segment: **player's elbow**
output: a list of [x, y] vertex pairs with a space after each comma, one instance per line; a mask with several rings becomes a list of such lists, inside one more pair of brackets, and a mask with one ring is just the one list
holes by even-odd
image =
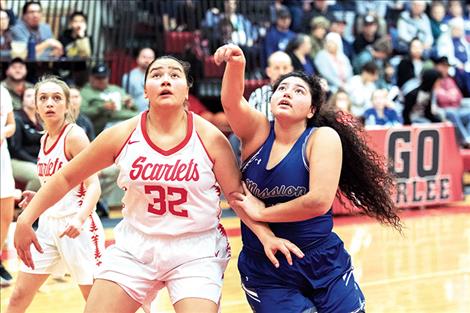
[[333, 200], [330, 196], [325, 194], [315, 195], [311, 195], [307, 194], [304, 200], [303, 205], [308, 211], [311, 218], [323, 215], [324, 214], [331, 208]]

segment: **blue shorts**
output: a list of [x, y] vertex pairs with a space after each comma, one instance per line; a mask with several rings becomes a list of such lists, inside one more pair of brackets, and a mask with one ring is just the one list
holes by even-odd
[[279, 268], [275, 268], [264, 254], [244, 248], [239, 255], [238, 264], [242, 285], [249, 303], [255, 313], [293, 313], [336, 312], [340, 313], [353, 312], [364, 312], [365, 300], [362, 292], [354, 279], [350, 256], [344, 248], [343, 242], [335, 233], [331, 233], [325, 238], [320, 240], [310, 247], [302, 249], [305, 255], [301, 260], [293, 255], [293, 266], [289, 265], [284, 256], [280, 254], [276, 255], [280, 263]]

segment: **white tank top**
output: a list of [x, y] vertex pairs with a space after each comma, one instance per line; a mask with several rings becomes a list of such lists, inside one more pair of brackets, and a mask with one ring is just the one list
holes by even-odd
[[176, 235], [200, 232], [216, 228], [219, 222], [221, 211], [219, 205], [220, 190], [213, 172], [213, 164], [193, 124], [193, 116], [191, 112], [187, 113], [187, 133], [183, 141], [170, 150], [164, 150], [153, 144], [148, 135], [146, 128], [146, 119], [148, 111], [141, 113], [137, 126], [123, 146], [115, 161], [120, 170], [117, 183], [125, 192], [123, 199], [123, 218], [130, 224], [144, 233], [154, 235]]
[[[67, 124], [61, 131], [55, 143], [46, 150], [46, 144], [49, 139], [47, 132], [41, 143], [41, 148], [38, 156], [37, 167], [38, 174], [41, 184], [44, 185], [52, 175], [69, 162], [65, 153], [65, 143], [66, 137], [75, 124]], [[59, 218], [71, 215], [77, 213], [81, 207], [84, 198], [86, 194], [86, 187], [82, 182], [67, 193], [63, 198], [43, 213], [44, 216]]]

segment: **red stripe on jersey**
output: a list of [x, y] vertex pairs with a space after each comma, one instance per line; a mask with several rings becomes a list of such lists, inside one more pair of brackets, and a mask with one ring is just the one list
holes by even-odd
[[47, 141], [49, 135], [47, 132], [44, 142], [43, 151], [45, 155], [49, 154], [55, 147], [58, 143], [65, 130], [69, 124], [65, 124], [60, 133], [58, 137], [51, 147], [46, 151]]

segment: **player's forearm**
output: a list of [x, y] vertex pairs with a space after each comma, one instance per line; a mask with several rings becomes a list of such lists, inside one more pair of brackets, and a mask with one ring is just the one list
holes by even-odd
[[233, 61], [227, 62], [222, 82], [221, 97], [221, 101], [224, 109], [229, 109], [235, 105], [239, 104], [243, 96], [244, 92], [245, 63], [244, 57], [241, 61]]
[[263, 242], [265, 237], [270, 236], [275, 236], [271, 229], [270, 228], [267, 223], [255, 221], [248, 216], [243, 210], [233, 207], [233, 209], [236, 213], [237, 215], [250, 230], [253, 231], [260, 241]]

